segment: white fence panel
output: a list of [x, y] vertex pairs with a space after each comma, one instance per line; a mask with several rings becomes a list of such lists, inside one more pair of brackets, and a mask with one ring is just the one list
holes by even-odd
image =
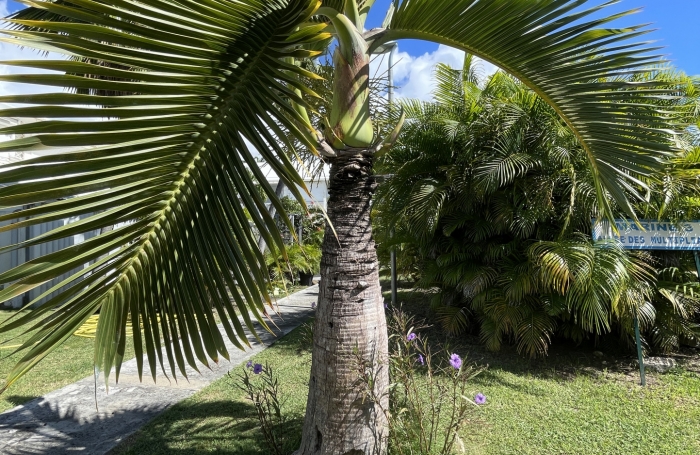
[[[0, 274], [27, 261], [41, 257], [82, 242], [98, 234], [98, 230], [72, 236], [53, 241], [27, 247], [22, 247], [12, 251], [0, 254]], [[0, 247], [3, 247], [37, 237], [55, 228], [63, 226], [74, 220], [70, 219], [63, 219], [32, 226], [9, 230], [0, 233]], [[19, 308], [33, 300], [78, 270], [73, 270], [28, 292], [14, 298], [4, 303], [3, 307]], [[58, 290], [42, 298], [37, 304], [42, 303], [55, 296]], [[12, 223], [16, 223], [20, 219], [14, 219], [7, 222], [0, 223], [0, 227]], [[11, 210], [0, 210], [0, 215], [8, 214]]]

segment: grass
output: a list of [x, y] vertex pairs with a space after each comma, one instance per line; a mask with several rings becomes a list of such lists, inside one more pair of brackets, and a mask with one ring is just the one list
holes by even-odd
[[[212, 453], [246, 455], [268, 455], [269, 451], [258, 427], [255, 409], [251, 402], [245, 399], [243, 393], [236, 385], [240, 380], [237, 376], [238, 372], [234, 369], [229, 376], [216, 381], [192, 397], [172, 407], [114, 450], [108, 455], [175, 454], [197, 454]], [[300, 349], [300, 344], [308, 345], [303, 328], [294, 331], [254, 358], [255, 363], [269, 364], [280, 379], [280, 391], [284, 401], [282, 406], [287, 422], [284, 430], [285, 448], [289, 453], [299, 447], [300, 437], [299, 433], [306, 403], [311, 356], [309, 351]]]
[[[453, 349], [479, 365], [488, 365], [488, 369], [472, 379], [471, 392], [483, 392], [488, 398], [487, 404], [477, 409], [461, 434], [467, 454], [536, 454], [540, 455], [587, 454], [700, 454], [700, 381], [695, 364], [691, 363], [668, 374], [648, 373], [649, 386], [643, 389], [637, 385], [638, 377], [631, 356], [594, 357], [592, 348], [563, 347], [552, 351], [548, 358], [530, 361], [509, 350], [493, 353], [486, 351], [476, 341], [468, 339], [448, 340]], [[191, 454], [216, 453], [250, 455], [269, 454], [257, 424], [254, 409], [235, 385], [239, 379], [226, 377], [218, 381], [191, 398], [175, 406], [150, 423], [110, 454]], [[286, 401], [284, 411], [288, 417], [286, 449], [290, 452], [297, 447], [306, 399], [310, 354], [298, 348], [305, 336], [298, 329], [255, 358], [256, 362], [269, 364], [276, 369]], [[406, 308], [420, 315], [425, 307], [425, 294], [402, 292], [399, 300], [406, 302]], [[441, 335], [433, 328], [429, 335], [433, 340]]]
[[[93, 374], [93, 339], [84, 337], [72, 336], [44, 359], [32, 370], [11, 386], [4, 394], [0, 395], [0, 413]], [[2, 383], [16, 363], [22, 358], [22, 353], [10, 355], [15, 349], [0, 346], [0, 383]], [[21, 335], [23, 329], [16, 329], [3, 335], [1, 341], [9, 340], [9, 346], [17, 345], [30, 337], [29, 335]], [[17, 312], [3, 309], [0, 313], [0, 323], [6, 320]], [[132, 347], [127, 343], [126, 359], [134, 356]]]
[[[639, 375], [633, 353], [621, 353], [610, 346], [603, 357], [594, 356], [594, 346], [557, 345], [546, 358], [534, 360], [522, 358], [512, 348], [493, 353], [484, 349], [475, 338], [462, 337], [449, 342], [470, 361], [488, 367], [472, 380], [473, 390], [487, 395], [487, 405], [480, 408], [477, 417], [461, 435], [469, 454], [535, 454], [539, 455], [588, 454], [700, 454], [700, 357], [697, 353], [686, 359], [685, 366], [667, 374], [647, 373], [648, 388], [639, 387]], [[399, 294], [399, 301], [404, 302], [406, 310], [420, 316], [426, 316], [427, 299], [424, 293], [404, 291]], [[433, 327], [430, 337], [439, 337], [439, 331]]]
[[[700, 454], [700, 356], [696, 353], [686, 358], [681, 367], [667, 374], [648, 373], [648, 388], [640, 388], [633, 356], [604, 349], [605, 357], [594, 356], [592, 347], [559, 346], [553, 349], [547, 358], [530, 361], [507, 349], [497, 353], [488, 352], [473, 338], [446, 339], [435, 327], [426, 333], [433, 341], [448, 341], [457, 352], [469, 361], [488, 368], [472, 380], [469, 393], [483, 392], [487, 397], [487, 405], [477, 408], [460, 435], [469, 454], [567, 455], [606, 454]], [[172, 407], [114, 450], [111, 454], [198, 454], [211, 453], [261, 455], [270, 453], [258, 428], [255, 409], [238, 388], [235, 375], [219, 380], [192, 397]], [[297, 447], [306, 399], [310, 356], [307, 337], [303, 330], [296, 330], [253, 359], [272, 367], [280, 379], [281, 392], [284, 399], [286, 449], [290, 452]], [[92, 339], [73, 337], [0, 397], [0, 410], [4, 410], [89, 375], [92, 371]], [[407, 310], [420, 316], [425, 314], [426, 295], [402, 290], [398, 296]], [[19, 356], [0, 359], [0, 378], [5, 376]], [[12, 314], [2, 311], [0, 321]]]
[[656, 384], [646, 389], [620, 379], [616, 373], [605, 372], [595, 378], [582, 373], [573, 379], [563, 379], [553, 372], [514, 373], [502, 367], [492, 367], [473, 381], [490, 400], [481, 414], [482, 423], [472, 426], [464, 441], [477, 454], [700, 454], [700, 381], [697, 376], [686, 372], [680, 372], [657, 378]]

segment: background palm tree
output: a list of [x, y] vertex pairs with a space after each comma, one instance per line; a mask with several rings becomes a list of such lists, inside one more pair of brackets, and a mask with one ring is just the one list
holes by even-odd
[[[622, 340], [633, 346], [633, 318], [639, 317], [656, 347], [666, 351], [678, 347], [681, 341], [694, 342], [700, 336], [698, 286], [693, 257], [689, 252], [627, 252], [615, 244], [591, 242], [591, 220], [601, 216], [595, 203], [593, 177], [580, 144], [551, 107], [525, 85], [500, 71], [488, 78], [479, 77], [469, 54], [461, 71], [439, 64], [436, 73], [437, 87], [433, 102], [403, 101], [407, 117], [400, 143], [378, 162], [378, 171], [391, 176], [377, 194], [375, 219], [382, 257], [386, 258], [390, 249], [399, 245], [403, 263], [412, 265], [408, 273], [418, 277], [418, 286], [434, 292], [433, 308], [446, 331], [455, 333], [474, 328], [489, 348], [498, 350], [503, 343], [514, 342], [520, 352], [533, 356], [545, 354], [554, 335], [581, 341], [585, 338], [619, 330]], [[695, 134], [689, 129], [679, 139], [685, 151], [662, 171], [645, 178], [651, 193], [646, 201], [636, 204], [636, 211], [648, 219], [694, 220], [699, 217], [695, 196], [700, 190], [697, 183]], [[697, 95], [695, 80], [665, 68], [634, 76], [637, 81], [664, 80], [679, 88], [677, 99], [656, 101], [660, 105], [687, 113], [676, 120], [680, 131], [695, 123], [693, 108]], [[620, 207], [612, 206], [617, 217], [625, 217]], [[644, 187], [635, 184], [633, 191], [644, 192]]]
[[[247, 344], [242, 326], [252, 327], [253, 318], [265, 325], [268, 297], [265, 262], [248, 221], [247, 214], [272, 250], [284, 251], [283, 240], [256, 189], [259, 182], [273, 206], [282, 213], [280, 201], [261, 174], [253, 147], [301, 202], [302, 181], [293, 165], [299, 144], [331, 164], [328, 228], [324, 241], [309, 397], [300, 454], [353, 454], [382, 452], [386, 442], [387, 336], [370, 215], [370, 198], [376, 187], [372, 172], [375, 155], [388, 151], [400, 129], [379, 138], [370, 116], [369, 55], [388, 41], [413, 38], [426, 39], [466, 50], [502, 67], [540, 95], [575, 134], [591, 171], [592, 195], [609, 218], [613, 213], [607, 194], [632, 217], [634, 209], [625, 189], [676, 153], [665, 119], [647, 101], [667, 92], [664, 83], [651, 81], [634, 87], [629, 80], [602, 79], [612, 74], [637, 72], [639, 66], [659, 60], [645, 44], [628, 41], [646, 32], [640, 27], [601, 29], [618, 16], [582, 21], [606, 5], [582, 9], [586, 0], [395, 0], [382, 28], [365, 32], [363, 25], [374, 0], [119, 0], [32, 1], [31, 6], [51, 14], [8, 23], [25, 28], [3, 30], [9, 42], [74, 58], [4, 63], [53, 70], [63, 74], [1, 75], [0, 80], [64, 87], [68, 92], [1, 97], [0, 102], [24, 104], [1, 112], [0, 116], [46, 118], [40, 122], [3, 128], [0, 132], [28, 134], [27, 138], [0, 144], [0, 151], [55, 151], [0, 173], [0, 205], [34, 205], [12, 217], [27, 218], [13, 227], [81, 215], [81, 220], [22, 243], [1, 248], [6, 251], [108, 226], [120, 226], [81, 244], [41, 257], [0, 275], [3, 301], [79, 267], [86, 266], [51, 290], [63, 290], [45, 303], [8, 321], [1, 330], [24, 326], [35, 333], [23, 346], [27, 353], [7, 378], [8, 387], [96, 312], [100, 312], [95, 348], [96, 367], [109, 377], [113, 368], [117, 377], [124, 352], [126, 324], [132, 324], [137, 360], [145, 355], [152, 375], [159, 364], [173, 375], [199, 360], [205, 364], [227, 354], [213, 313], [220, 315], [225, 334], [242, 348]], [[321, 131], [313, 126], [309, 114], [316, 93], [302, 81], [320, 76], [296, 62], [314, 57], [334, 42], [333, 100]], [[357, 357], [372, 376], [372, 391], [356, 390]], [[180, 350], [170, 343], [180, 338]]]

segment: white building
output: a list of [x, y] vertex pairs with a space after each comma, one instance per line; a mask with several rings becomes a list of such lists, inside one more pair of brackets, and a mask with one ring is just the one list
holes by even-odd
[[[303, 179], [306, 186], [312, 194], [310, 198], [305, 191], [299, 188], [299, 192], [303, 195], [307, 206], [319, 205], [325, 210], [327, 207], [327, 201], [329, 196], [328, 191], [328, 180], [329, 166], [325, 166], [315, 175], [304, 169], [297, 169]], [[279, 182], [279, 178], [271, 167], [267, 163], [261, 162], [260, 167], [268, 182], [274, 190]], [[285, 188], [281, 196], [285, 196], [294, 197], [289, 188]]]
[[[34, 155], [29, 154], [21, 152], [5, 152], [0, 154], [0, 165], [3, 165], [33, 157]], [[0, 128], [3, 128], [23, 123], [23, 121], [18, 119], [10, 118], [4, 118], [0, 117]], [[0, 142], [11, 140], [18, 138], [17, 135], [6, 135], [0, 134]]]
[[[80, 243], [96, 234], [96, 232], [83, 233], [53, 241], [25, 247], [21, 247], [12, 251], [0, 254], [0, 274], [29, 260], [35, 259], [67, 247]], [[64, 219], [16, 229], [11, 229], [0, 232], [0, 247], [16, 244], [35, 237], [73, 221], [72, 219]], [[53, 286], [71, 275], [70, 272], [61, 276], [60, 278], [44, 284], [1, 305], [17, 308], [35, 299]], [[0, 152], [0, 165], [5, 165], [34, 157], [37, 155], [21, 152]], [[22, 119], [0, 118], [0, 128], [18, 124], [27, 120]], [[5, 215], [31, 207], [27, 205], [0, 209], [0, 215]], [[8, 141], [19, 138], [15, 135], [0, 135], [0, 142]], [[21, 219], [14, 218], [0, 222], [1, 227], [21, 221]], [[56, 294], [52, 293], [44, 298], [42, 302]]]

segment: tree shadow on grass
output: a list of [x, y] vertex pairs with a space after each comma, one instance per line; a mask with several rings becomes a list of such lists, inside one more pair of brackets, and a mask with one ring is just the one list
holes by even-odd
[[516, 391], [520, 393], [536, 396], [546, 396], [547, 392], [540, 390], [536, 390], [523, 384], [519, 384], [513, 381], [511, 381], [501, 375], [486, 369], [470, 380], [476, 385], [499, 385]]
[[3, 396], [4, 400], [16, 406], [21, 405], [35, 399], [40, 397], [37, 395], [12, 395], [8, 396]]
[[[185, 402], [174, 405], [164, 414], [158, 417], [110, 451], [107, 455], [206, 454], [212, 453], [244, 455], [264, 455], [272, 453], [265, 440], [259, 427], [255, 407], [251, 404], [234, 401], [223, 400], [198, 403]], [[278, 431], [281, 436], [282, 447], [286, 454], [299, 447], [302, 416], [288, 419]]]
[[513, 346], [505, 346], [498, 352], [490, 351], [480, 344], [476, 337], [465, 337], [464, 344], [468, 353], [468, 360], [482, 366], [486, 366], [490, 370], [500, 370], [519, 376], [527, 376], [543, 380], [567, 382], [583, 377], [595, 380], [601, 379], [631, 383], [639, 383], [639, 371], [635, 356], [621, 350], [616, 352], [607, 351], [602, 357], [595, 346], [587, 345], [577, 345], [567, 340], [558, 340], [550, 348], [548, 355], [543, 357], [532, 359], [519, 354]]

